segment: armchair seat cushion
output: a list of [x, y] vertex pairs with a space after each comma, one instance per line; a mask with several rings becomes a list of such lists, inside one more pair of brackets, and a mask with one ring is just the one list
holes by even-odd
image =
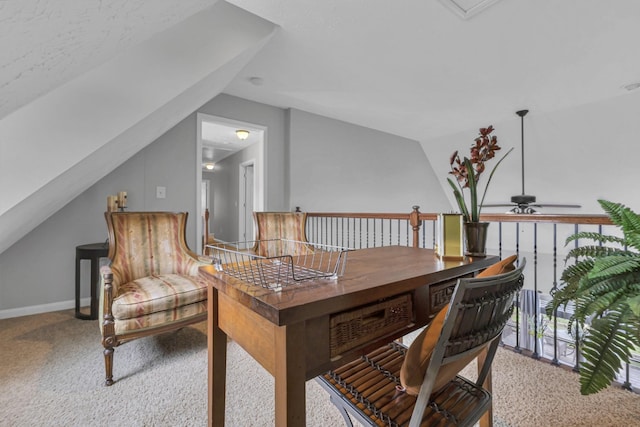
[[176, 310], [180, 307], [207, 300], [207, 283], [199, 276], [192, 276], [172, 274], [163, 274], [144, 277], [122, 284], [118, 288], [118, 294], [114, 299], [112, 307], [113, 315], [116, 320], [132, 319], [154, 313]]
[[136, 332], [145, 329], [163, 325], [185, 319], [197, 316], [207, 311], [207, 303], [205, 299], [196, 303], [185, 305], [169, 310], [149, 314], [137, 317], [115, 321], [115, 334], [124, 335], [131, 332]]

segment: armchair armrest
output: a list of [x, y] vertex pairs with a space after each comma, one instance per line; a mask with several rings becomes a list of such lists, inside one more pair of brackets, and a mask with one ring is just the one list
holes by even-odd
[[103, 317], [99, 319], [100, 323], [100, 329], [104, 340], [112, 339], [115, 334], [114, 319], [112, 309], [114, 294], [114, 287], [113, 272], [109, 266], [103, 266], [100, 271], [101, 275], [100, 279], [101, 283], [100, 289], [101, 289], [99, 314]]

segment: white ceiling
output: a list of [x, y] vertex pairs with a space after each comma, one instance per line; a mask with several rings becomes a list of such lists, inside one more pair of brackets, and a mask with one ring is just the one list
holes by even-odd
[[[264, 133], [263, 130], [244, 125], [242, 126], [236, 126], [220, 122], [212, 121], [205, 119], [202, 123], [201, 133], [202, 143], [202, 159], [204, 171], [206, 169], [205, 165], [209, 163], [216, 163], [235, 153], [244, 149], [252, 145], [262, 141]], [[249, 136], [244, 140], [240, 140], [235, 132], [240, 129], [249, 131]]]
[[179, 23], [194, 14], [216, 3], [216, 0], [122, 0], [97, 1], [93, 0], [2, 0], [0, 4], [0, 119], [13, 111], [114, 57], [120, 53]]
[[[513, 120], [515, 111], [529, 108], [531, 116], [626, 95], [625, 85], [640, 82], [640, 58], [636, 45], [640, 37], [640, 0], [451, 0], [472, 9], [475, 1], [491, 4], [487, 10], [464, 19], [441, 0], [227, 0], [108, 0], [0, 0], [0, 136], [1, 191], [0, 214], [0, 252], [89, 186], [220, 92], [284, 108], [298, 109], [418, 140], [425, 148], [437, 137]], [[43, 168], [31, 164], [36, 160], [54, 166]], [[258, 76], [263, 84], [251, 82]], [[273, 22], [281, 27], [274, 32]]]
[[[519, 120], [513, 112], [526, 107], [534, 113], [554, 111], [627, 94], [624, 85], [640, 80], [640, 59], [637, 44], [640, 39], [640, 0], [500, 0], [483, 12], [465, 20], [436, 0], [306, 0], [228, 0], [279, 25], [281, 30], [224, 91], [230, 94], [280, 107], [292, 107], [422, 141], [504, 120]], [[264, 84], [255, 87], [247, 78], [261, 76]]]
[[[527, 107], [533, 112], [548, 112], [626, 94], [623, 86], [640, 80], [640, 58], [636, 46], [640, 36], [640, 2], [636, 0], [502, 0], [469, 19], [463, 19], [437, 0], [228, 0], [232, 3], [281, 26], [281, 30], [224, 91], [230, 94], [281, 107], [292, 107], [422, 141], [506, 119], [514, 119], [514, 111]], [[217, 2], [213, 0], [111, 0], [107, 2], [67, 0], [0, 0], [0, 118], [123, 51]], [[256, 75], [264, 79], [258, 87], [247, 79]], [[470, 0], [458, 0], [459, 4], [468, 5]]]

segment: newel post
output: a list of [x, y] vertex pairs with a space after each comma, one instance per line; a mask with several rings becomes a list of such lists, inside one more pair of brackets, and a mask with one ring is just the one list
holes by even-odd
[[419, 206], [412, 206], [413, 210], [410, 214], [409, 220], [413, 231], [413, 235], [412, 246], [416, 248], [419, 247], [419, 232], [421, 224], [419, 217], [420, 213], [419, 210]]

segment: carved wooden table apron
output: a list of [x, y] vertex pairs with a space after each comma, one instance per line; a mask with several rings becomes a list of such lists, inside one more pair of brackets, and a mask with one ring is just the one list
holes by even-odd
[[[319, 279], [289, 286], [279, 291], [253, 286], [217, 271], [213, 266], [202, 267], [201, 272], [208, 280], [208, 418], [210, 426], [224, 426], [226, 361], [227, 337], [233, 339], [269, 372], [275, 378], [275, 425], [279, 427], [288, 426], [305, 426], [305, 381], [354, 359], [383, 344], [425, 325], [448, 300], [458, 278], [473, 274], [498, 261], [495, 256], [457, 261], [441, 261], [432, 250], [396, 246], [349, 251], [345, 275], [335, 280]], [[395, 298], [409, 297], [412, 312], [410, 324], [396, 327], [393, 331], [384, 330], [382, 335], [364, 337], [351, 349], [342, 348], [339, 355], [332, 343], [331, 322], [338, 316]]]

